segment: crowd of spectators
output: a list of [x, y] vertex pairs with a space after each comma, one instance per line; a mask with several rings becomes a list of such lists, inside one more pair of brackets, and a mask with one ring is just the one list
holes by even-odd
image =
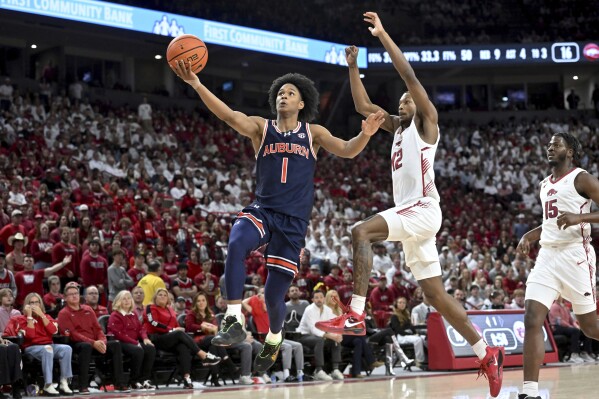
[[[400, 35], [399, 43], [406, 45], [421, 45], [574, 41], [586, 40], [597, 37], [598, 29], [594, 22], [599, 18], [599, 12], [592, 2], [573, 0], [564, 1], [514, 0], [507, 4], [489, 0], [479, 1], [438, 0], [430, 1], [409, 0], [398, 2], [387, 0], [378, 1], [370, 6], [361, 3], [347, 2], [340, 4], [332, 1], [318, 0], [291, 3], [283, 2], [272, 2], [266, 7], [260, 1], [248, 1], [237, 3], [234, 7], [222, 2], [176, 2], [155, 0], [152, 4], [137, 0], [116, 0], [115, 2], [191, 16], [322, 40], [360, 45], [377, 45], [365, 32], [361, 17], [364, 11], [378, 11], [384, 20], [396, 20], [395, 24], [388, 23], [394, 34]], [[314, 12], [318, 13], [318, 23], [314, 22]]]
[[[189, 311], [198, 292], [205, 292], [205, 301], [217, 314], [226, 309], [222, 279], [230, 223], [237, 211], [252, 200], [254, 153], [248, 142], [218, 120], [200, 113], [154, 109], [144, 100], [138, 109], [121, 108], [49, 92], [21, 92], [15, 89], [2, 99], [0, 121], [0, 245], [5, 253], [0, 259], [2, 287], [15, 291], [17, 309], [25, 303], [25, 293], [37, 292], [51, 313], [64, 298], [59, 289], [71, 280], [91, 289], [84, 298], [97, 315], [106, 314], [119, 291], [141, 286], [143, 292], [132, 290], [136, 313], [142, 313], [162, 284], [172, 297], [173, 311], [178, 315]], [[534, 264], [534, 254], [529, 258], [516, 253], [515, 246], [524, 232], [540, 223], [542, 210], [537, 199], [536, 185], [548, 172], [543, 149], [554, 131], [570, 131], [584, 143], [585, 154], [580, 166], [599, 176], [599, 131], [595, 122], [575, 120], [514, 121], [467, 126], [448, 121], [441, 125], [441, 141], [435, 166], [444, 219], [437, 241], [446, 288], [469, 309], [521, 308], [526, 278]], [[388, 160], [388, 135], [375, 135], [364, 152], [351, 161], [324, 154], [320, 155], [315, 182], [315, 202], [306, 245], [295, 281], [300, 299], [311, 300], [315, 291], [336, 291], [343, 304], [351, 297], [352, 267], [351, 224], [370, 215], [393, 206]], [[401, 243], [376, 243], [369, 305], [377, 327], [385, 327], [402, 297], [417, 326], [426, 318], [418, 311], [426, 301], [403, 260]], [[247, 260], [247, 299], [257, 295], [268, 274], [261, 251], [254, 251]], [[15, 277], [6, 279], [5, 266]], [[201, 359], [208, 355], [198, 348]]]

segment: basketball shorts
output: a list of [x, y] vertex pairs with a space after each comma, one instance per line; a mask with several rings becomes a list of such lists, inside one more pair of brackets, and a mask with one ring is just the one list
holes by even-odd
[[442, 218], [439, 202], [429, 197], [423, 197], [394, 208], [388, 209], [378, 214], [385, 219], [388, 226], [389, 234], [387, 241], [402, 241], [406, 264], [410, 268], [412, 273], [417, 280], [421, 280], [442, 275], [436, 245], [436, 235], [441, 226]]
[[265, 256], [267, 264], [267, 268], [280, 271], [295, 276], [298, 271], [301, 250], [305, 247], [305, 237], [307, 232], [308, 222], [301, 219], [266, 209], [256, 204], [252, 204], [238, 213], [237, 219], [244, 220], [251, 222], [260, 235], [260, 241], [258, 247], [268, 244], [265, 251]]
[[575, 314], [585, 314], [596, 310], [596, 261], [594, 249], [589, 245], [576, 244], [571, 246], [555, 248], [541, 247], [535, 265], [527, 280], [527, 286], [525, 299], [538, 301], [550, 309], [553, 302], [559, 295], [571, 302]]

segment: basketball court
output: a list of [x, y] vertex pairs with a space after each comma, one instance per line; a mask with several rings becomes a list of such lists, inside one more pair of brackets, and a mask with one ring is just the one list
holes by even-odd
[[[277, 383], [265, 385], [244, 386], [232, 385], [216, 388], [209, 387], [192, 391], [185, 391], [181, 389], [163, 389], [149, 393], [113, 394], [93, 394], [92, 397], [111, 398], [127, 397], [131, 398], [174, 399], [186, 399], [206, 397], [217, 399], [345, 399], [353, 398], [366, 399], [422, 399], [426, 398], [445, 399], [489, 399], [487, 382], [483, 379], [477, 380], [475, 371], [445, 373], [425, 372], [401, 372], [397, 369], [398, 375], [394, 377], [386, 377], [379, 374], [362, 379], [352, 379], [334, 382], [308, 382], [301, 384], [293, 384]], [[573, 399], [590, 397], [589, 393], [597, 389], [596, 380], [599, 368], [596, 363], [577, 365], [557, 364], [541, 369], [540, 395], [544, 399]], [[505, 369], [502, 392], [497, 398], [504, 399], [515, 399], [522, 383], [522, 368]]]

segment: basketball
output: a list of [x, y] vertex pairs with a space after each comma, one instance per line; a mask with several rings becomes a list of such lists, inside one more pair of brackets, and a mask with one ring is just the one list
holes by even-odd
[[191, 62], [192, 71], [197, 74], [206, 66], [208, 58], [208, 51], [204, 42], [196, 36], [189, 34], [184, 34], [173, 39], [167, 48], [166, 53], [166, 58], [169, 65], [174, 61], [183, 60], [187, 62]]

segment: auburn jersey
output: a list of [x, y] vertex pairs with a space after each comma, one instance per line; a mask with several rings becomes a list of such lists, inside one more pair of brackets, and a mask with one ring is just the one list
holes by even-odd
[[309, 221], [312, 212], [314, 192], [314, 176], [316, 160], [316, 156], [312, 147], [312, 137], [309, 124], [300, 121], [295, 129], [283, 132], [279, 130], [275, 120], [266, 120], [261, 145], [256, 157], [256, 204], [264, 208]]

